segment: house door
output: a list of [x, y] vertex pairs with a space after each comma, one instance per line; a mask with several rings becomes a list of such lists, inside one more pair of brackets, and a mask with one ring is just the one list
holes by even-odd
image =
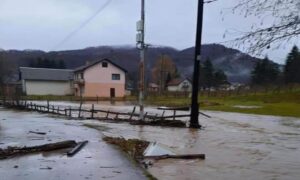
[[110, 97], [113, 98], [115, 97], [115, 88], [110, 88]]

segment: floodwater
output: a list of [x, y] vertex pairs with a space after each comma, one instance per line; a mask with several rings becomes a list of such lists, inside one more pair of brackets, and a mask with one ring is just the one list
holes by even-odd
[[[133, 126], [126, 123], [108, 123], [92, 120], [80, 121], [85, 124], [92, 125], [105, 135], [116, 136], [121, 136], [127, 138], [137, 138], [153, 142], [157, 142], [165, 145], [179, 154], [200, 153], [206, 154], [206, 160], [177, 160], [171, 159], [154, 161], [152, 166], [148, 168], [149, 172], [159, 179], [174, 180], [190, 179], [235, 180], [261, 180], [297, 180], [300, 176], [300, 119], [288, 117], [266, 116], [232, 113], [205, 111], [213, 118], [207, 118], [200, 116], [200, 123], [206, 128], [203, 130], [193, 130], [185, 128], [174, 128], [143, 126]], [[121, 105], [99, 104], [94, 107], [124, 112], [128, 112], [132, 111], [133, 105]], [[153, 107], [147, 107], [145, 111], [155, 114], [159, 114], [163, 112]], [[96, 136], [101, 136], [91, 129], [87, 129], [86, 132], [92, 132], [87, 136], [92, 139]], [[0, 160], [0, 173], [10, 174], [14, 170], [3, 169]], [[81, 133], [74, 132], [77, 136], [82, 138]], [[60, 105], [70, 105], [70, 103], [65, 102]], [[64, 124], [57, 120], [58, 126]], [[178, 114], [185, 114], [189, 112], [178, 112]], [[83, 106], [90, 107], [90, 103]], [[60, 121], [65, 123], [74, 121]], [[110, 159], [112, 154], [107, 154]], [[172, 112], [166, 112], [166, 114], [172, 114]], [[50, 124], [56, 124], [52, 120]], [[9, 164], [12, 168], [14, 163]], [[27, 120], [32, 116], [28, 115]], [[91, 156], [95, 153], [91, 151]], [[108, 147], [104, 143], [103, 146]]]
[[[137, 138], [154, 142], [162, 143], [180, 154], [198, 153], [202, 153], [206, 154], [206, 160], [174, 160], [170, 159], [166, 160], [155, 161], [152, 167], [149, 168], [150, 173], [159, 179], [179, 179], [206, 179], [219, 180], [217, 179], [246, 180], [260, 179], [267, 180], [294, 180], [300, 178], [300, 119], [285, 117], [266, 116], [218, 112], [205, 112], [213, 117], [209, 119], [204, 117], [200, 117], [200, 122], [206, 128], [203, 130], [194, 130], [178, 128], [165, 128], [146, 126], [132, 126], [124, 124], [114, 124], [91, 121], [87, 121], [87, 123], [105, 127], [104, 134], [116, 136], [122, 136], [126, 138]], [[154, 111], [154, 108], [148, 108], [149, 111]]]
[[[96, 130], [83, 126], [81, 122], [72, 120], [63, 120], [36, 113], [9, 111], [0, 108], [0, 148], [4, 148], [8, 146], [27, 146], [44, 144], [67, 140], [74, 140], [79, 141], [88, 140], [89, 142], [82, 150], [72, 157], [67, 157], [64, 150], [54, 151], [56, 152], [39, 153], [15, 157], [10, 159], [0, 160], [0, 180], [31, 180], [35, 179], [52, 180], [56, 180], [109, 179], [116, 179], [120, 180], [129, 179], [135, 180], [146, 179], [141, 170], [131, 162], [118, 150], [102, 141], [102, 134]], [[38, 135], [27, 132], [34, 131], [46, 132], [46, 135]]]

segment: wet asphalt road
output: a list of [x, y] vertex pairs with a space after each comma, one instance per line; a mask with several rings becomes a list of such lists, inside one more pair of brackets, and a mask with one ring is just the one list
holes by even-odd
[[[52, 152], [32, 154], [24, 156], [15, 157], [10, 159], [0, 160], [0, 180], [31, 180], [35, 179], [52, 180], [63, 180], [102, 179], [135, 180], [146, 179], [141, 170], [134, 165], [118, 150], [102, 141], [102, 135], [99, 131], [83, 126], [81, 122], [77, 121], [58, 119], [53, 118], [43, 114], [11, 111], [0, 109], [0, 147], [15, 146], [26, 146], [43, 144], [66, 140], [73, 140], [80, 141], [87, 140], [90, 142], [80, 152], [73, 157], [67, 157], [64, 150]], [[40, 135], [28, 133], [30, 131], [37, 131], [46, 132], [46, 135]]]

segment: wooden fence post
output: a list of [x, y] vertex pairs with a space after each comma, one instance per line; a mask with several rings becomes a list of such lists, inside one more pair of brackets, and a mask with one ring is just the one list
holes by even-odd
[[82, 104], [82, 100], [80, 103], [79, 109], [78, 118], [82, 117], [81, 116], [81, 112]]
[[69, 106], [69, 117], [73, 117], [72, 116], [71, 110], [72, 112], [71, 106]]
[[109, 114], [109, 109], [107, 112], [106, 118], [108, 118]]
[[47, 100], [47, 112], [49, 112], [49, 100]]
[[94, 119], [94, 104], [92, 104], [91, 115], [91, 119]]
[[175, 109], [173, 115], [174, 115], [173, 119], [175, 122], [176, 111]]
[[161, 116], [161, 120], [163, 120], [165, 112], [165, 110], [164, 110]]
[[135, 112], [136, 108], [136, 107], [135, 105], [129, 119], [132, 120], [132, 118]]

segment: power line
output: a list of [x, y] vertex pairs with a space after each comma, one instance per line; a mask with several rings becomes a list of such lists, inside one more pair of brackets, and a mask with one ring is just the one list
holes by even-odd
[[114, 0], [107, 0], [96, 12], [82, 23], [75, 29], [70, 33], [61, 41], [55, 46], [52, 49], [52, 51], [56, 49], [62, 45], [67, 41], [79, 31], [83, 28], [89, 23], [100, 13]]

